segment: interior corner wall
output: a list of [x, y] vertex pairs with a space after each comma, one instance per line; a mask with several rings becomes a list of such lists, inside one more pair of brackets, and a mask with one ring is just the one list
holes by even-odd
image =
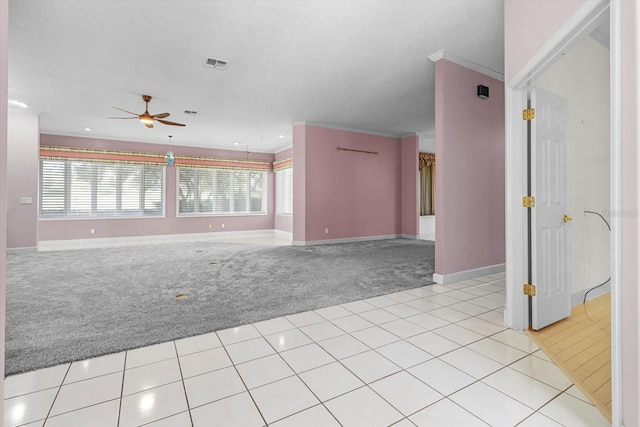
[[293, 174], [293, 197], [292, 240], [294, 245], [304, 244], [306, 240], [306, 167], [307, 160], [306, 147], [306, 126], [302, 124], [293, 125], [292, 134], [292, 143], [293, 141], [292, 155], [294, 163]]
[[[396, 138], [312, 125], [295, 125], [294, 130], [293, 148], [294, 168], [294, 244], [314, 244], [335, 241], [351, 241], [398, 237], [401, 229], [400, 206], [401, 202], [400, 185], [400, 140]], [[378, 154], [338, 150], [338, 147], [374, 152]]]
[[[0, 344], [0, 378], [5, 378], [5, 344], [6, 306], [6, 252], [7, 208], [6, 204], [7, 198], [7, 143], [8, 91], [8, 1], [0, 1]], [[4, 387], [0, 387], [0, 402], [4, 402]], [[4, 417], [0, 417], [0, 427], [4, 424]]]
[[38, 186], [39, 126], [39, 117], [33, 113], [13, 112], [9, 114], [7, 145], [7, 157], [12, 159], [7, 166], [8, 181], [12, 184], [8, 187], [7, 201], [7, 248], [36, 248], [38, 239]]
[[[610, 211], [610, 103], [609, 50], [590, 37], [586, 37], [569, 51], [532, 83], [532, 88], [539, 88], [567, 99], [569, 111], [569, 139], [570, 213], [573, 218], [571, 225], [571, 273], [572, 293], [580, 297], [580, 303], [585, 290], [604, 282], [611, 276], [610, 259], [610, 244], [611, 234], [605, 222], [600, 217], [583, 211], [597, 212], [608, 219]], [[580, 68], [584, 71], [576, 73]]]
[[621, 63], [618, 78], [621, 99], [617, 107], [621, 115], [620, 129], [621, 151], [621, 171], [620, 211], [612, 213], [618, 216], [620, 228], [620, 259], [616, 260], [619, 264], [621, 273], [619, 278], [621, 309], [620, 317], [621, 321], [622, 421], [625, 427], [640, 426], [640, 367], [638, 363], [640, 359], [640, 269], [639, 265], [640, 251], [640, 196], [638, 192], [640, 185], [640, 151], [638, 147], [640, 140], [640, 131], [638, 119], [640, 115], [640, 83], [637, 78], [640, 73], [640, 4], [636, 1], [618, 1], [616, 5], [620, 13], [620, 48], [619, 55]]
[[[274, 212], [274, 229], [282, 231], [289, 233], [293, 233], [293, 215], [281, 215]], [[277, 161], [293, 157], [293, 147], [285, 150], [275, 153], [275, 161]], [[277, 195], [277, 189], [275, 189], [274, 196], [272, 199], [275, 202]]]
[[417, 135], [402, 138], [400, 142], [401, 158], [401, 178], [400, 183], [401, 187], [400, 191], [401, 197], [401, 233], [404, 238], [416, 238], [419, 234], [419, 172], [418, 168], [419, 146], [419, 139]]
[[[437, 160], [435, 205], [439, 208], [436, 217], [436, 264], [435, 273], [444, 277], [458, 273], [500, 265], [505, 262], [505, 145], [504, 83], [449, 61], [442, 59], [435, 63], [436, 116], [436, 156]], [[488, 86], [490, 97], [485, 100], [476, 95], [478, 85]]]

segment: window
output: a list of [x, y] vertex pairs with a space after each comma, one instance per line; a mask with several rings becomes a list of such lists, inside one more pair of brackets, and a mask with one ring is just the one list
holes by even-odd
[[40, 218], [115, 217], [162, 216], [164, 212], [164, 167], [156, 165], [144, 165], [94, 162], [78, 160], [55, 160], [41, 159], [40, 188]]
[[262, 172], [222, 169], [202, 168], [178, 168], [179, 178], [178, 213], [184, 215], [207, 214], [227, 214], [231, 213], [244, 214], [266, 214], [266, 173]]
[[276, 172], [276, 214], [287, 215], [292, 215], [293, 211], [293, 168], [288, 168]]

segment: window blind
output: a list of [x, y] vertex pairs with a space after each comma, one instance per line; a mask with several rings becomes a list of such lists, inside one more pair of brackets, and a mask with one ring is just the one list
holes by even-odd
[[179, 182], [178, 209], [179, 215], [212, 214], [223, 214], [236, 213], [240, 214], [261, 213], [266, 213], [266, 173], [257, 171], [202, 168], [178, 168]]
[[86, 161], [71, 159], [40, 159], [40, 217], [45, 218], [111, 217], [160, 216], [164, 214], [164, 167], [151, 164], [127, 164]]
[[289, 167], [289, 168], [279, 170], [275, 173], [276, 177], [276, 214], [287, 215], [293, 215], [293, 168]]

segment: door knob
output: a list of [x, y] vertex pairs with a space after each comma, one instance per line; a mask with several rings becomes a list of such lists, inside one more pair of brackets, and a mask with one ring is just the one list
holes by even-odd
[[572, 221], [572, 217], [568, 215], [564, 215], [562, 219], [565, 223]]

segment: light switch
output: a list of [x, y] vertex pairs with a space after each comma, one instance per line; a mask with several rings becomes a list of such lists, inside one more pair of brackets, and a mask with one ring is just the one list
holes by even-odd
[[32, 197], [21, 197], [20, 200], [20, 204], [32, 204]]

